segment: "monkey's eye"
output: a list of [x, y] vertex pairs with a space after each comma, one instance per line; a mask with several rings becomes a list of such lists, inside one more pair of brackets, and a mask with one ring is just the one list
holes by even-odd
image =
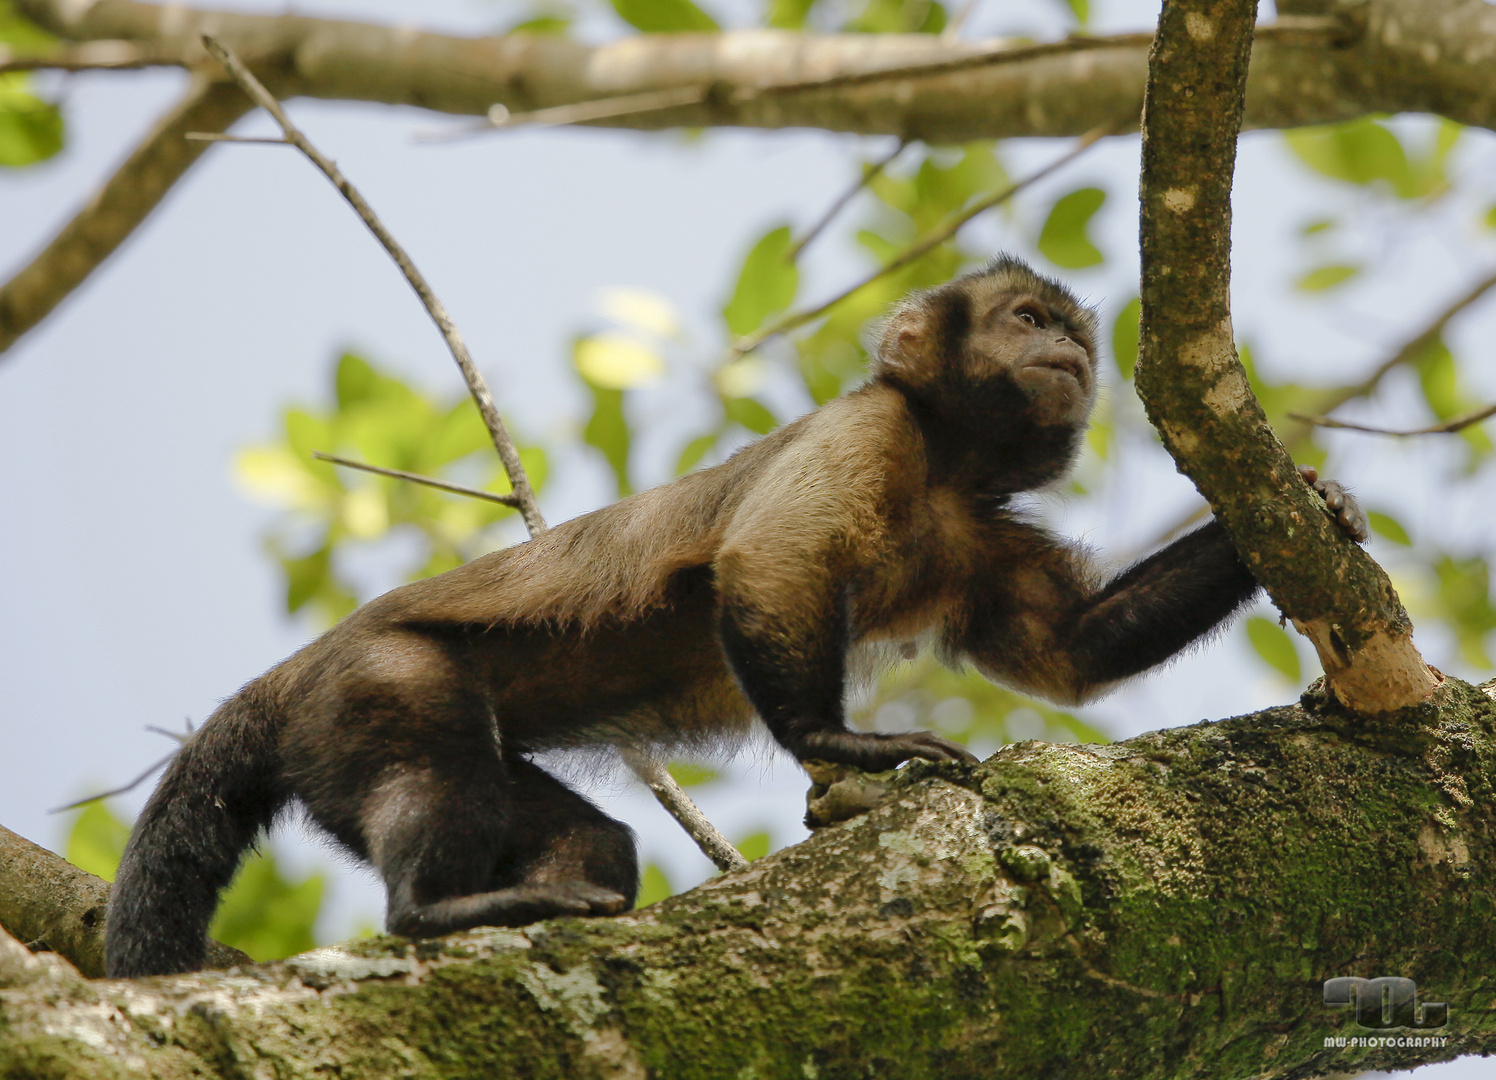
[[1043, 318], [1038, 312], [1031, 308], [1026, 307], [1016, 311], [1016, 317], [1020, 320], [1036, 328], [1043, 328], [1044, 324]]

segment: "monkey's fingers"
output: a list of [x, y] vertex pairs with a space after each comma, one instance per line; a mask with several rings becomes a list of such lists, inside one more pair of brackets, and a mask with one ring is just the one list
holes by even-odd
[[1369, 518], [1352, 494], [1339, 482], [1329, 479], [1320, 479], [1314, 467], [1301, 464], [1298, 468], [1301, 475], [1323, 499], [1342, 531], [1359, 543], [1365, 543], [1370, 537]]
[[975, 763], [980, 760], [963, 745], [927, 731], [920, 731], [891, 737], [899, 746], [907, 751], [907, 756], [936, 761], [951, 760]]

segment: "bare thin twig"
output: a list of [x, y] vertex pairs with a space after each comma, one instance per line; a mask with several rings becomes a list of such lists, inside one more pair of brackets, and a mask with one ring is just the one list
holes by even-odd
[[741, 356], [758, 348], [771, 338], [799, 328], [816, 319], [866, 286], [910, 264], [951, 238], [968, 222], [982, 213], [1010, 199], [1027, 187], [1072, 161], [1092, 145], [1115, 129], [1114, 123], [1095, 128], [1083, 135], [1071, 149], [1053, 161], [1006, 188], [972, 204], [905, 249], [877, 270], [835, 296], [813, 307], [790, 313], [735, 342], [728, 351], [731, 356]]
[[[547, 529], [516, 448], [500, 417], [486, 383], [475, 367], [460, 335], [447, 312], [402, 248], [343, 174], [293, 125], [280, 104], [234, 54], [209, 35], [204, 35], [203, 44], [250, 97], [274, 116], [287, 138], [330, 179], [395, 261], [441, 331], [466, 380], [510, 480], [516, 503], [532, 536]], [[717, 864], [723, 847], [731, 845], [666, 773], [664, 782], [655, 774], [663, 769], [638, 774], [667, 810], [712, 861]]]
[[625, 761], [638, 778], [651, 790], [662, 805], [697, 842], [704, 854], [724, 873], [747, 867], [748, 861], [709, 821], [670, 774], [664, 764], [656, 758], [645, 753], [624, 749], [621, 753]]
[[154, 763], [129, 782], [113, 789], [85, 797], [69, 804], [51, 809], [48, 813], [53, 814], [62, 813], [96, 801], [127, 793], [133, 789], [172, 760], [180, 748], [193, 733], [194, 729], [190, 718], [186, 721], [185, 732], [179, 733], [153, 725], [147, 725], [145, 730], [162, 735], [177, 742], [179, 746]]
[[792, 242], [785, 252], [785, 261], [793, 263], [808, 245], [816, 239], [855, 196], [873, 182], [909, 145], [909, 140], [901, 140], [891, 152], [875, 162], [865, 165], [858, 180], [833, 201], [820, 218], [800, 237]]
[[279, 103], [244, 64], [211, 35], [202, 35], [204, 45], [249, 97], [273, 116], [288, 139], [332, 182], [399, 267], [444, 338], [469, 387], [511, 483], [521, 513], [532, 536], [547, 528], [515, 445], [506, 428], [484, 379], [477, 369], [460, 334], [447, 311], [401, 245], [386, 228], [363, 197], [331, 160], [321, 153], [291, 121]]
[[516, 509], [520, 503], [517, 497], [511, 494], [499, 494], [448, 482], [419, 474], [377, 466], [318, 451], [313, 451], [314, 458], [345, 467], [424, 485], [450, 493], [490, 501]]
[[1418, 429], [1396, 430], [1337, 420], [1328, 417], [1289, 413], [1290, 418], [1319, 427], [1349, 430], [1374, 434], [1403, 437], [1431, 434], [1444, 434], [1455, 433], [1491, 417], [1496, 414], [1496, 403], [1467, 413], [1442, 423]]
[[186, 132], [183, 137], [191, 141], [210, 142], [285, 145], [295, 145], [288, 138], [239, 136], [225, 133], [193, 132]]

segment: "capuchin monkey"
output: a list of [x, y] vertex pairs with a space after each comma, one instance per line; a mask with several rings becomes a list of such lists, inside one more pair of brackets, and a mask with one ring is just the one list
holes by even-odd
[[[890, 734], [849, 730], [843, 709], [849, 650], [928, 636], [949, 663], [970, 663], [994, 681], [1062, 703], [1080, 702], [1179, 653], [1246, 604], [1258, 587], [1218, 522], [1185, 535], [1108, 582], [1098, 578], [1079, 548], [1022, 518], [1012, 498], [1063, 478], [1076, 456], [1097, 391], [1096, 316], [1061, 285], [1004, 256], [982, 270], [909, 298], [891, 313], [866, 384], [739, 451], [725, 462], [565, 523], [533, 539], [378, 597], [225, 702], [179, 752], [143, 812], [124, 855], [108, 912], [107, 968], [113, 978], [194, 970], [204, 962], [206, 926], [246, 847], [292, 802], [385, 879], [389, 932], [425, 938], [479, 925], [520, 926], [554, 915], [612, 914], [631, 907], [639, 878], [632, 832], [530, 760], [538, 751], [604, 745], [639, 747], [699, 744], [741, 735], [757, 716], [791, 755], [882, 771], [911, 758], [973, 760], [964, 747], [929, 732]], [[1365, 518], [1342, 488], [1317, 484], [1347, 532], [1364, 533]]]

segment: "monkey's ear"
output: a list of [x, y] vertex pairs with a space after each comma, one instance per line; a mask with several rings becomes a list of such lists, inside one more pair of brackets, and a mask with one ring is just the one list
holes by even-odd
[[911, 299], [899, 305], [890, 315], [879, 340], [875, 374], [890, 376], [909, 385], [916, 385], [930, 379], [937, 365], [934, 318], [935, 314], [927, 304]]

